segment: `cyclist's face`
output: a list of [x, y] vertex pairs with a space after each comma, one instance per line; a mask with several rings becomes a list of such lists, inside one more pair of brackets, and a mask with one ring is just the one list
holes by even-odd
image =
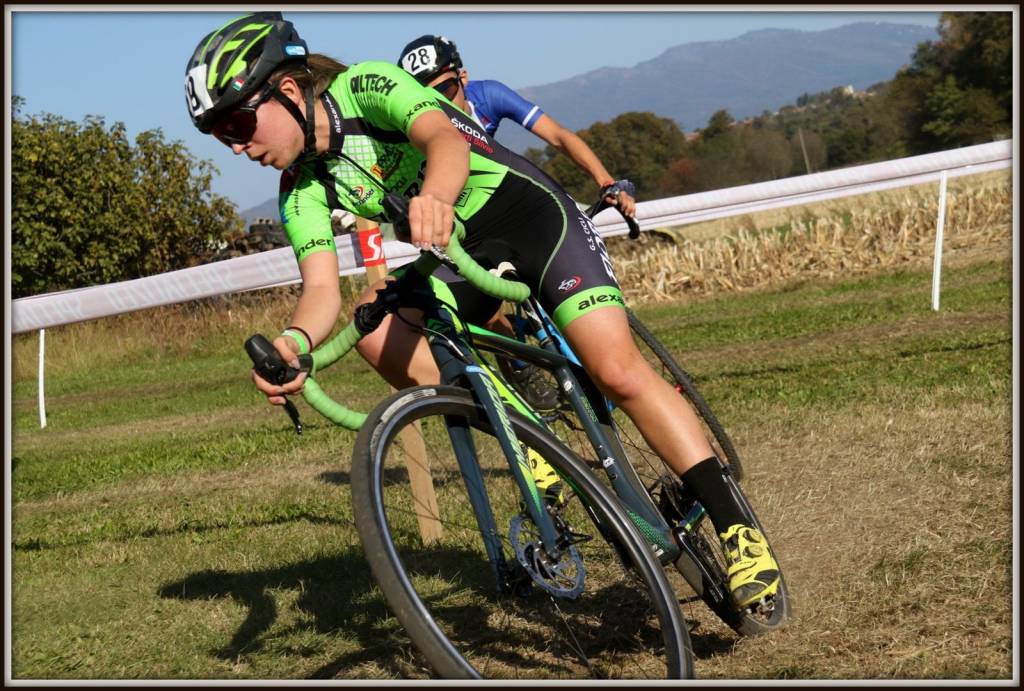
[[465, 69], [458, 72], [450, 70], [438, 75], [428, 83], [429, 88], [433, 88], [450, 100], [461, 109], [466, 110], [466, 104], [464, 88], [466, 82]]
[[[264, 98], [254, 97], [236, 113], [227, 114], [218, 125], [214, 127], [213, 134], [237, 154], [245, 153], [249, 159], [280, 170], [287, 168], [301, 153], [304, 147], [304, 133], [294, 118], [281, 103], [264, 95]], [[303, 106], [297, 85], [290, 79], [284, 78], [278, 86], [282, 94], [296, 102], [301, 110]]]

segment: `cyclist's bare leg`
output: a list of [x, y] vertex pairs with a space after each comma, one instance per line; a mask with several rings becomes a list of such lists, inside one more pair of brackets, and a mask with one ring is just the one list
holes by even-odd
[[659, 375], [652, 369], [637, 349], [632, 337], [625, 311], [617, 307], [605, 307], [576, 318], [564, 330], [564, 334], [583, 365], [603, 393], [629, 416], [652, 449], [680, 475], [701, 461], [714, 455], [695, 413], [680, 395]]
[[[390, 384], [398, 390], [416, 385], [439, 384], [440, 375], [425, 338], [417, 331], [393, 315], [388, 315], [378, 329], [362, 338], [356, 347], [361, 356]], [[376, 290], [385, 286], [382, 279], [368, 288], [360, 298], [359, 304], [371, 302], [376, 298]], [[422, 312], [415, 309], [401, 309], [400, 314], [414, 324], [422, 323]]]

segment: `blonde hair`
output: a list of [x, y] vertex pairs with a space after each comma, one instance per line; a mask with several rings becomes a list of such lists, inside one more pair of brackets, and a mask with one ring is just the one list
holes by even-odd
[[327, 89], [337, 76], [347, 70], [348, 66], [328, 56], [314, 52], [308, 56], [306, 65], [285, 65], [274, 72], [267, 80], [275, 83], [286, 77], [292, 78], [303, 91], [308, 87], [312, 87], [315, 96], [319, 96]]

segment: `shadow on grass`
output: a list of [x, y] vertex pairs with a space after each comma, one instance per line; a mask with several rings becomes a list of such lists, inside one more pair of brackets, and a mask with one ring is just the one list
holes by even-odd
[[[461, 484], [464, 480], [457, 469], [451, 470], [441, 467], [432, 469], [432, 481], [436, 487], [441, 487], [453, 482]], [[324, 471], [317, 476], [318, 480], [328, 484], [346, 486], [350, 484], [351, 476], [348, 471]], [[384, 469], [383, 477], [385, 485], [408, 485], [408, 472], [403, 468], [395, 468], [389, 467]], [[511, 476], [511, 470], [506, 467], [501, 468], [485, 468], [481, 469], [484, 479], [495, 477], [506, 478]]]
[[[405, 643], [395, 639], [396, 633], [402, 635], [388, 608], [382, 597], [371, 593], [374, 582], [361, 548], [355, 546], [341, 555], [297, 563], [274, 569], [250, 571], [205, 570], [160, 587], [157, 595], [170, 599], [204, 601], [229, 598], [246, 607], [247, 617], [225, 646], [212, 652], [218, 659], [231, 660], [260, 653], [268, 646], [266, 636], [280, 615], [275, 590], [292, 590], [298, 593], [295, 607], [305, 616], [288, 632], [274, 634], [274, 641], [286, 640], [288, 635], [311, 631], [321, 634], [336, 634], [342, 640], [354, 642], [355, 652], [343, 656], [312, 673], [311, 678], [332, 678], [341, 671], [368, 662], [380, 663], [386, 674], [401, 676], [400, 668], [390, 666], [381, 649], [405, 647]], [[299, 645], [300, 651], [311, 655], [320, 652], [307, 645]]]
[[[158, 588], [159, 597], [202, 602], [228, 598], [247, 608], [246, 617], [226, 645], [210, 652], [218, 659], [232, 661], [261, 654], [274, 655], [282, 645], [292, 654], [318, 656], [330, 643], [310, 645], [308, 632], [335, 637], [348, 652], [309, 673], [311, 679], [343, 678], [360, 669], [374, 670], [373, 675], [398, 678], [432, 674], [428, 665], [409, 643], [405, 633], [374, 584], [372, 575], [361, 549], [353, 546], [341, 555], [300, 562], [272, 569], [249, 571], [204, 570]], [[421, 550], [414, 558], [446, 574], [478, 562], [479, 568], [469, 568], [454, 597], [444, 589], [424, 599], [435, 619], [446, 622], [448, 634], [459, 648], [471, 642], [474, 648], [485, 650], [493, 663], [529, 675], [531, 670], [568, 674], [573, 660], [537, 656], [539, 639], [530, 630], [512, 631], [506, 623], [526, 616], [538, 624], [550, 615], [550, 608], [534, 596], [501, 598], [496, 610], [481, 604], [481, 598], [494, 602], [494, 579], [481, 554], [467, 550], [434, 548]], [[574, 630], [597, 646], [591, 652], [616, 651], [620, 643], [658, 637], [642, 623], [629, 627], [629, 598], [615, 585], [595, 593], [590, 599], [603, 613], [601, 626]], [[279, 607], [281, 589], [298, 593], [294, 605], [302, 615], [288, 630], [270, 632], [281, 615]], [[693, 638], [694, 653], [697, 659], [730, 649], [731, 642], [710, 634]], [[608, 619], [608, 608], [621, 610], [619, 617]], [[556, 631], [558, 621], [545, 622]]]

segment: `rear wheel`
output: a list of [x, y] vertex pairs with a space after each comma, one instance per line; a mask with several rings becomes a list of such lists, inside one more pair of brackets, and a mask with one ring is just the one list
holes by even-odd
[[[609, 412], [614, 424], [614, 433], [629, 459], [635, 475], [633, 485], [644, 489], [679, 536], [692, 549], [693, 559], [684, 553], [675, 565], [698, 598], [707, 604], [717, 617], [741, 635], [754, 636], [778, 628], [788, 619], [790, 611], [789, 596], [783, 578], [776, 596], [759, 608], [739, 610], [730, 598], [725, 557], [721, 543], [710, 520], [674, 472], [649, 445], [629, 417], [618, 408]], [[750, 523], [765, 533], [764, 528], [736, 479], [742, 475], [742, 467], [731, 441], [688, 375], [632, 311], [627, 310], [630, 326], [639, 349], [654, 369], [662, 374], [690, 404], [697, 414], [709, 443], [719, 459], [725, 479]], [[563, 404], [556, 413], [545, 417], [553, 431], [579, 455], [596, 468], [600, 467], [582, 426], [571, 408]]]
[[[677, 536], [688, 547], [674, 564], [696, 593], [719, 618], [740, 634], [748, 637], [760, 635], [781, 627], [789, 618], [791, 609], [788, 590], [780, 564], [780, 581], [776, 594], [746, 608], [738, 608], [729, 593], [728, 568], [722, 544], [710, 518], [696, 499], [674, 473], [668, 472], [657, 479], [643, 478], [644, 483], [665, 517], [674, 528]], [[723, 477], [749, 524], [757, 528], [765, 537], [777, 562], [779, 556], [747, 497], [722, 463]]]
[[692, 378], [676, 361], [668, 350], [641, 321], [633, 311], [627, 308], [626, 310], [631, 330], [638, 348], [653, 369], [671, 384], [689, 403], [699, 419], [712, 449], [721, 460], [728, 465], [733, 476], [738, 481], [742, 481], [743, 469], [741, 461], [728, 435], [704, 398], [698, 390]]
[[[609, 490], [556, 437], [510, 410], [510, 424], [520, 443], [553, 466], [564, 481], [564, 502], [552, 511], [566, 544], [558, 561], [548, 559], [533, 524], [522, 509], [522, 496], [484, 413], [466, 390], [441, 385], [402, 390], [384, 401], [369, 415], [358, 436], [353, 454], [352, 491], [355, 518], [371, 569], [394, 613], [431, 668], [444, 678], [692, 678], [692, 659], [686, 626], [664, 571]], [[455, 439], [472, 443], [482, 475], [482, 487], [470, 492], [452, 448]], [[497, 528], [485, 538], [502, 554], [495, 569], [476, 518], [482, 504], [486, 504]], [[435, 501], [412, 489], [417, 464], [428, 464]], [[406, 660], [403, 676], [429, 676], [427, 666]]]

